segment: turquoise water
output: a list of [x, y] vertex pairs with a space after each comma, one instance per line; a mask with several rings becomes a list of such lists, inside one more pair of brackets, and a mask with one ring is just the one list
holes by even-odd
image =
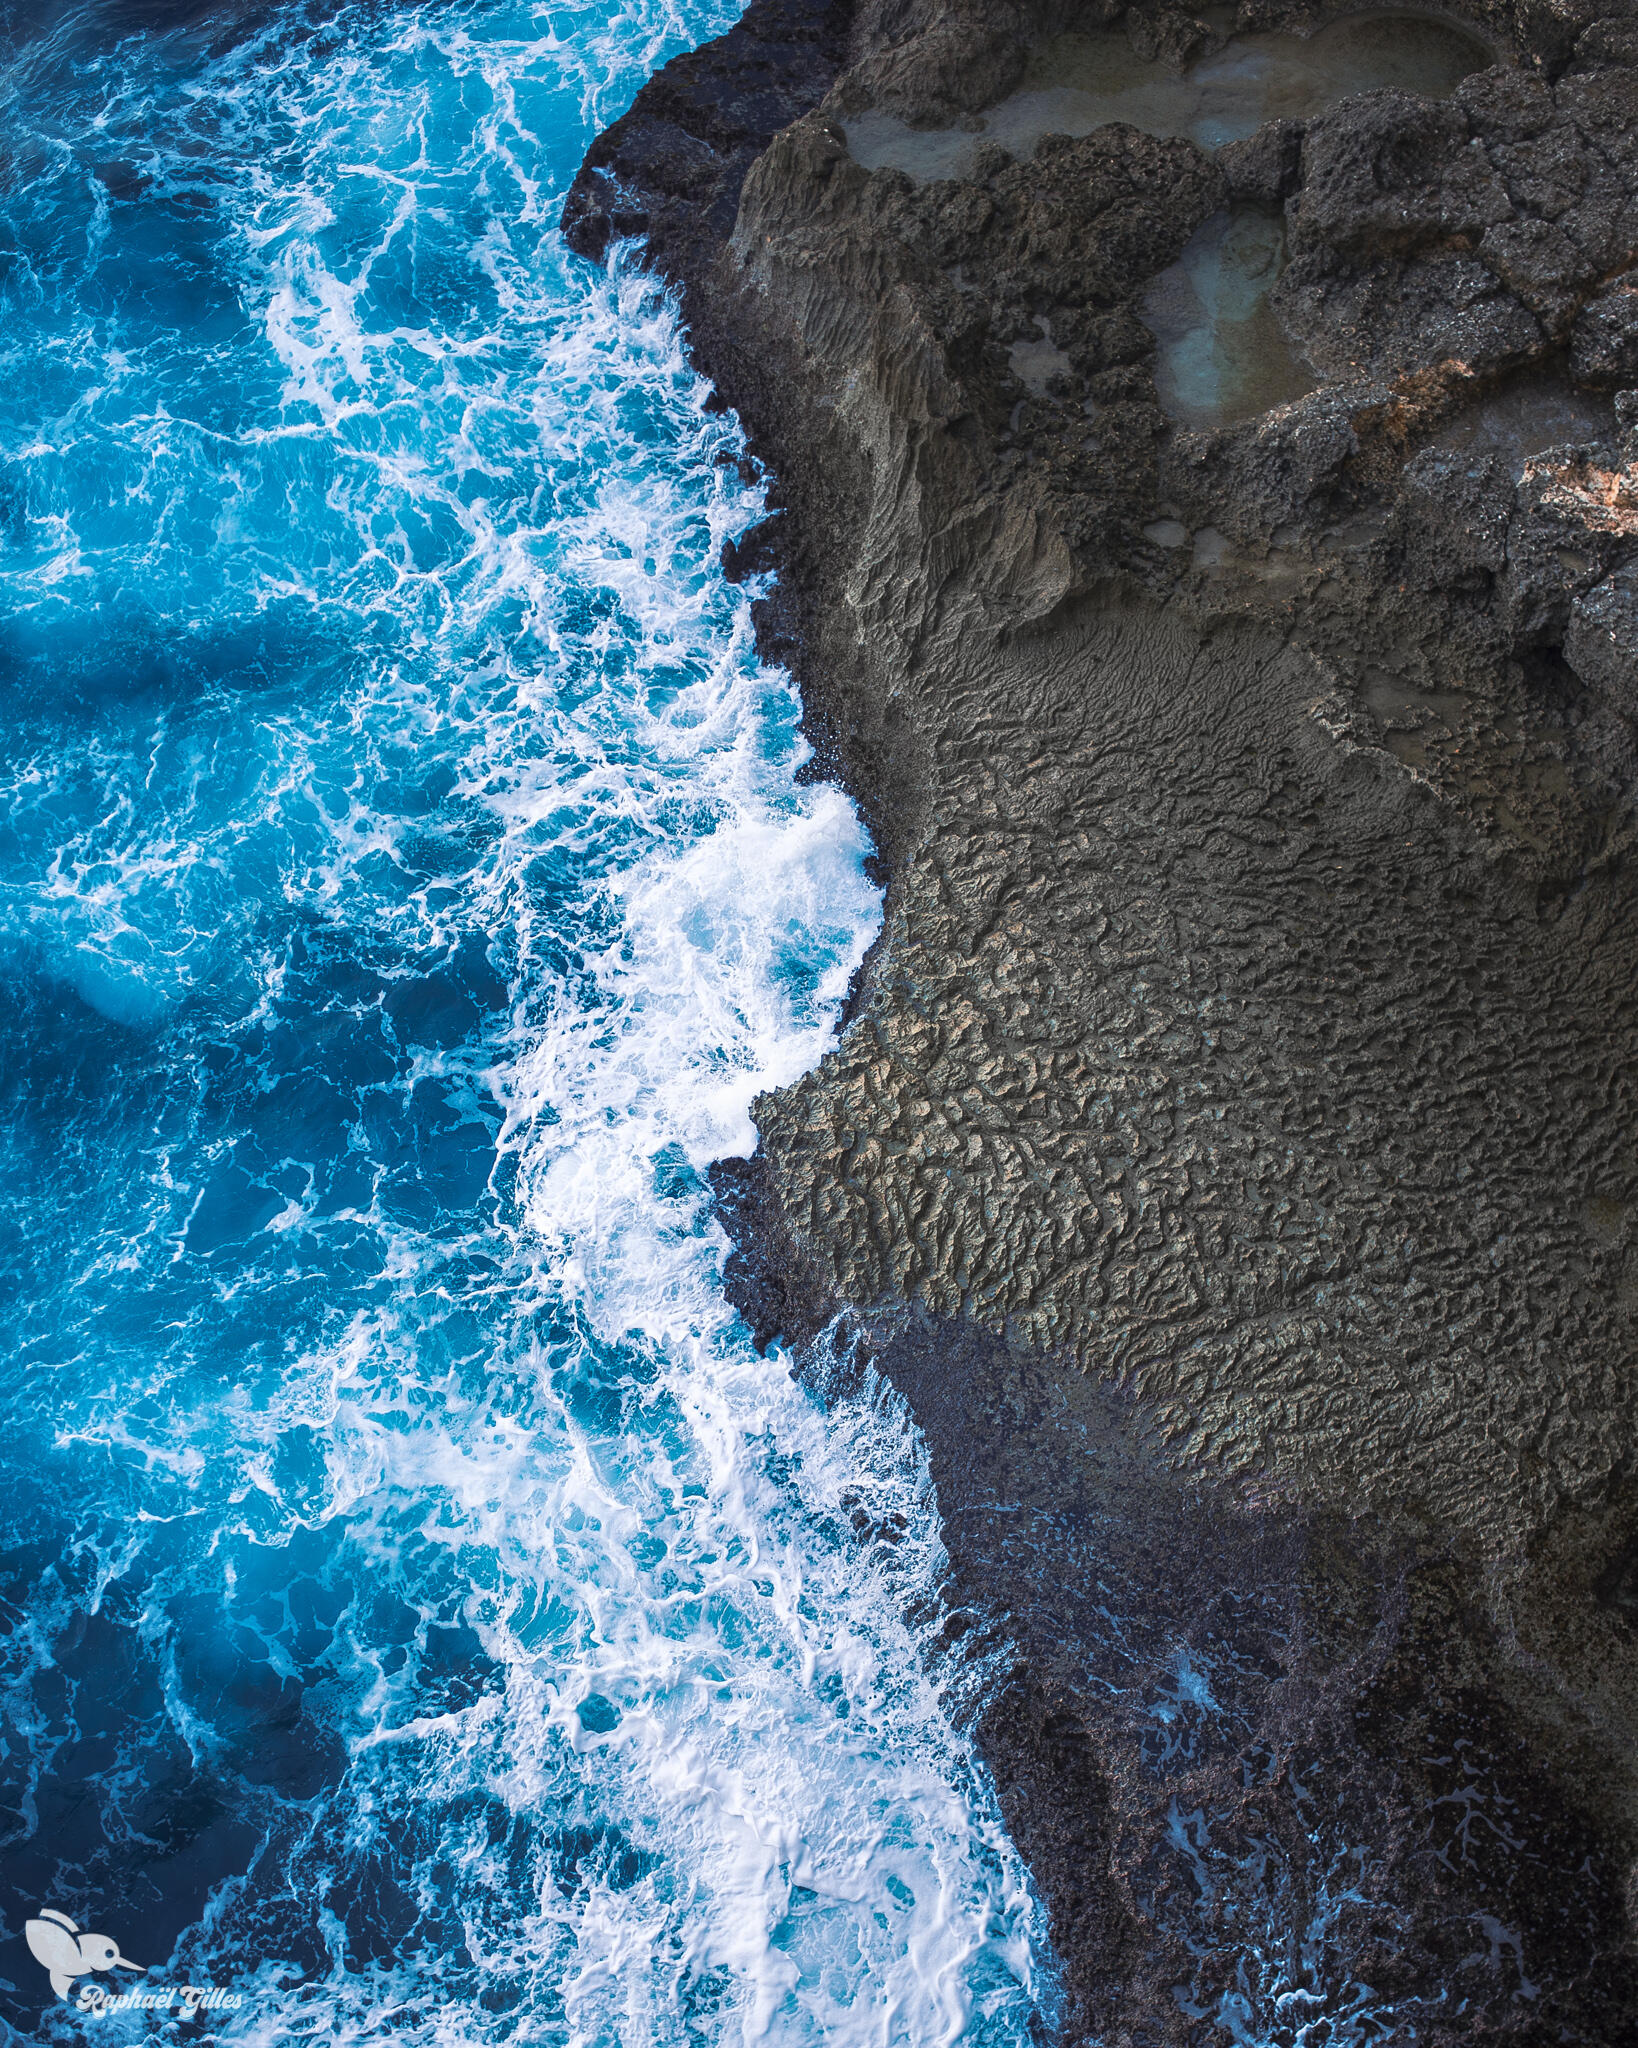
[[[584, 2043], [1026, 2041], [1043, 1988], [1036, 1911], [965, 1740], [953, 1732], [917, 1631], [940, 1566], [935, 1513], [912, 1437], [885, 1397], [822, 1415], [724, 1307], [703, 1167], [754, 1142], [749, 1103], [818, 1059], [879, 912], [861, 827], [839, 792], [795, 781], [804, 752], [791, 685], [755, 661], [746, 594], [718, 575], [719, 548], [760, 514], [735, 422], [709, 412], [666, 302], [620, 254], [602, 271], [567, 256], [555, 220], [585, 143], [664, 57], [726, 26], [731, 7], [587, 4], [270, 12], [237, 36], [70, 12], [12, 36], [0, 75], [7, 167], [0, 185], [0, 958], [0, 1316], [7, 1360], [0, 1801], [0, 2016], [12, 2038]], [[73, 2012], [23, 1939], [43, 1907], [109, 1936], [150, 1975], [83, 1978], [113, 1992], [193, 1982], [239, 1995], [207, 2020]], [[903, 1541], [862, 1547], [852, 1527], [895, 1515]]]

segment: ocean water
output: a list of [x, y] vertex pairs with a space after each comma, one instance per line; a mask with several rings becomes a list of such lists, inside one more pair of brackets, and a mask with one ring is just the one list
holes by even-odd
[[[839, 792], [795, 779], [804, 754], [789, 680], [757, 665], [746, 606], [715, 564], [762, 503], [733, 419], [711, 413], [668, 304], [622, 251], [602, 270], [566, 255], [555, 219], [586, 142], [664, 58], [728, 25], [729, 4], [271, 7], [236, 26], [72, 8], [11, 24], [0, 58], [0, 1101], [4, 1728], [0, 1730], [0, 2019], [8, 2038], [577, 2044], [1026, 2042], [1047, 1989], [1037, 1908], [925, 1652], [941, 1554], [927, 1476], [902, 1415], [879, 1393], [824, 1414], [727, 1310], [702, 1168], [753, 1144], [750, 1102], [818, 1059], [879, 912], [860, 824]], [[43, 1908], [107, 1936], [150, 1974], [80, 1974], [69, 1989], [215, 1985], [240, 2001], [206, 2014], [72, 2010], [23, 1936]]]

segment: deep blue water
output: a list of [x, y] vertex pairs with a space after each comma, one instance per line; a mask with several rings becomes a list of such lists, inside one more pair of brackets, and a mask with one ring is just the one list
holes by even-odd
[[[861, 827], [837, 791], [802, 785], [793, 690], [754, 659], [745, 593], [721, 582], [720, 544], [759, 516], [734, 421], [708, 413], [669, 308], [624, 256], [601, 272], [567, 256], [554, 223], [585, 143], [664, 57], [728, 25], [731, 4], [571, 3], [268, 12], [238, 37], [71, 10], [14, 28], [0, 66], [0, 1319], [4, 1348], [0, 2010], [11, 2037], [567, 2043], [1025, 2041], [1042, 1986], [1035, 1910], [966, 1743], [951, 1731], [906, 1615], [937, 1573], [937, 1522], [910, 1436], [886, 1403], [821, 1414], [725, 1309], [702, 1167], [753, 1142], [749, 1102], [819, 1058], [878, 913]], [[84, 2020], [53, 1993], [22, 1926], [46, 1906], [111, 1937], [159, 1983], [231, 1986], [244, 2004], [192, 2024], [134, 2011]], [[909, 1526], [888, 1563], [850, 1538], [859, 1504]]]

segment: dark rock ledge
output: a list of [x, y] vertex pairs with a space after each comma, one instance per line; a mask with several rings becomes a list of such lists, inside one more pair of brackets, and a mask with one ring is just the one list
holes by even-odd
[[[887, 919], [837, 1047], [811, 1076], [758, 1105], [759, 1155], [718, 1169], [735, 1296], [761, 1338], [787, 1337], [824, 1373], [834, 1319], [907, 1397], [928, 1441], [952, 1563], [948, 1633], [991, 1654], [976, 1732], [1051, 1916], [1072, 2042], [1638, 2042], [1638, 1119], [1638, 737], [1638, 7], [1629, 0], [1494, 0], [1463, 11], [1497, 55], [1442, 100], [1381, 90], [1209, 153], [1121, 125], [1043, 141], [1025, 162], [979, 141], [962, 176], [926, 184], [852, 159], [843, 124], [864, 110], [971, 133], [1058, 34], [1121, 25], [1135, 51], [1181, 65], [1227, 33], [1228, 13], [1096, 0], [864, 0], [863, 8], [757, 0], [735, 31], [661, 72], [591, 152], [564, 212], [571, 243], [591, 256], [630, 233], [680, 289], [696, 355], [778, 479], [774, 518], [728, 566], [781, 570], [757, 615], [764, 652], [798, 674], [819, 771], [845, 780], [874, 833], [888, 879]], [[1309, 395], [1228, 428], [1187, 430], [1159, 407], [1144, 292], [1229, 202], [1282, 209], [1288, 258], [1272, 314], [1318, 378]], [[1339, 10], [1242, 0], [1236, 28], [1315, 27]]]

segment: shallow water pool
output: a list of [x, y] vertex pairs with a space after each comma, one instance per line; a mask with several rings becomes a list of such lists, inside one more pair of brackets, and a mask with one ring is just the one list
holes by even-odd
[[1278, 32], [1234, 36], [1180, 72], [1160, 60], [1139, 57], [1121, 30], [1062, 34], [1039, 52], [1019, 88], [981, 116], [974, 129], [912, 129], [897, 117], [870, 110], [844, 123], [851, 154], [866, 168], [896, 167], [921, 180], [968, 175], [978, 145], [987, 142], [1027, 159], [1045, 134], [1083, 135], [1118, 121], [1158, 136], [1187, 137], [1209, 151], [1250, 135], [1272, 118], [1311, 116], [1349, 96], [1382, 88], [1446, 98], [1464, 76], [1495, 61], [1489, 47], [1470, 30], [1439, 16], [1398, 12], [1344, 18], [1307, 37]]
[[1268, 299], [1285, 261], [1285, 228], [1282, 216], [1247, 206], [1215, 214], [1191, 239], [1179, 261], [1158, 276], [1144, 299], [1143, 318], [1157, 338], [1156, 388], [1164, 409], [1187, 426], [1210, 427], [1233, 425], [1302, 396], [1318, 381], [1287, 341]]

